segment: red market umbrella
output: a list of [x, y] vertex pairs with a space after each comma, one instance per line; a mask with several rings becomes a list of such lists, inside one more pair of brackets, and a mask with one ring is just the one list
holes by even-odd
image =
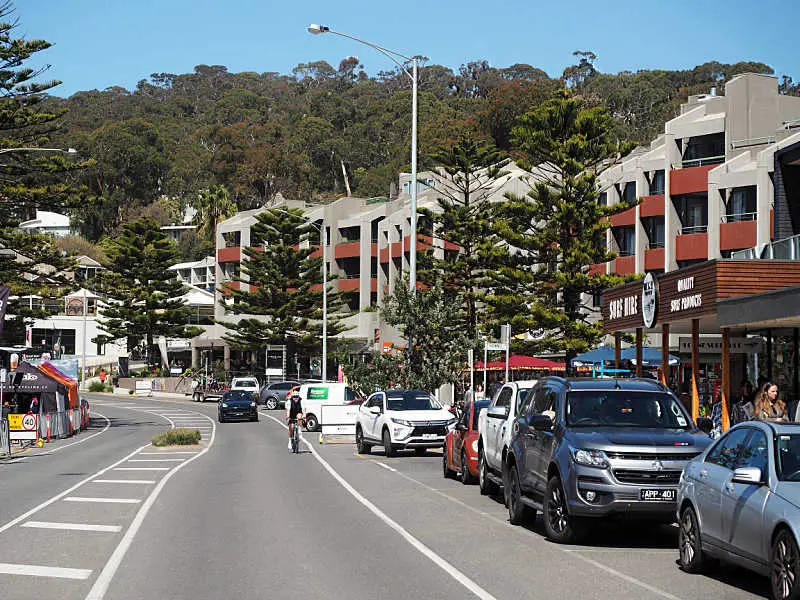
[[[540, 370], [561, 371], [565, 371], [565, 363], [556, 362], [541, 358], [515, 354], [509, 357], [509, 370]], [[499, 360], [486, 363], [486, 370], [505, 370], [505, 360]], [[475, 364], [474, 369], [483, 369], [483, 362], [480, 361]]]

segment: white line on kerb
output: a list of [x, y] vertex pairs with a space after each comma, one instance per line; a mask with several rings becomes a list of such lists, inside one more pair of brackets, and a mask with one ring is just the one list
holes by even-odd
[[31, 528], [65, 530], [84, 531], [107, 532], [111, 532], [115, 533], [121, 531], [121, 526], [111, 525], [101, 525], [78, 523], [65, 523], [53, 522], [29, 521], [21, 525], [21, 527]]
[[71, 497], [64, 498], [65, 501], [70, 502], [100, 503], [137, 504], [142, 502], [140, 499], [124, 498], [109, 498], [87, 497]]
[[22, 575], [83, 580], [87, 579], [93, 572], [89, 569], [81, 569], [65, 568], [35, 565], [18, 564], [0, 563], [0, 574]]
[[[304, 437], [300, 438], [317, 460], [331, 475], [341, 485], [357, 500], [420, 552], [478, 598], [485, 600], [496, 600], [496, 598], [459, 570], [411, 534], [397, 522], [392, 519], [354, 488], [326, 461], [319, 454], [313, 446]], [[285, 428], [283, 423], [270, 415], [266, 416]]]
[[90, 483], [121, 484], [155, 484], [157, 481], [153, 480], [125, 479], [94, 479]]

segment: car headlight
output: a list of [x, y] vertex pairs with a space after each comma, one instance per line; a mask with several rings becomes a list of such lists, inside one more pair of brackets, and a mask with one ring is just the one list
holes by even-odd
[[251, 401], [250, 406], [252, 407], [256, 407], [256, 403], [255, 401]]
[[413, 424], [409, 421], [402, 419], [392, 417], [391, 420], [394, 423], [407, 427], [413, 427]]
[[603, 451], [594, 449], [576, 449], [570, 448], [573, 460], [578, 464], [585, 466], [600, 468], [604, 469], [609, 467], [609, 463], [608, 458]]
[[478, 442], [477, 440], [473, 440], [471, 444], [472, 451], [475, 453], [479, 452], [478, 451]]
[[222, 408], [227, 408], [228, 406], [228, 404], [223, 402], [221, 405]]

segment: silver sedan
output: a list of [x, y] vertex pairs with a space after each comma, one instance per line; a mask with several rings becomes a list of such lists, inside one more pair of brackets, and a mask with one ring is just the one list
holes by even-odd
[[679, 563], [682, 569], [691, 573], [701, 572], [717, 559], [725, 560], [769, 577], [774, 599], [800, 599], [800, 553], [797, 540], [800, 529], [800, 424], [775, 424], [751, 421], [734, 427], [705, 451], [686, 465], [680, 480], [677, 499], [679, 530]]

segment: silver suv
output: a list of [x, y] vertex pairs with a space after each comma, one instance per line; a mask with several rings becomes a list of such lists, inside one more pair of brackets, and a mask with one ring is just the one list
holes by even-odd
[[659, 382], [648, 379], [569, 379], [549, 377], [540, 381], [529, 395], [527, 405], [518, 415], [512, 427], [512, 440], [504, 471], [505, 488], [511, 523], [520, 523], [528, 512], [542, 511], [546, 535], [556, 542], [571, 543], [579, 538], [592, 518], [616, 516], [639, 516], [650, 520], [667, 522], [674, 520], [678, 484], [684, 465], [711, 444], [711, 439], [697, 427], [676, 397]]

